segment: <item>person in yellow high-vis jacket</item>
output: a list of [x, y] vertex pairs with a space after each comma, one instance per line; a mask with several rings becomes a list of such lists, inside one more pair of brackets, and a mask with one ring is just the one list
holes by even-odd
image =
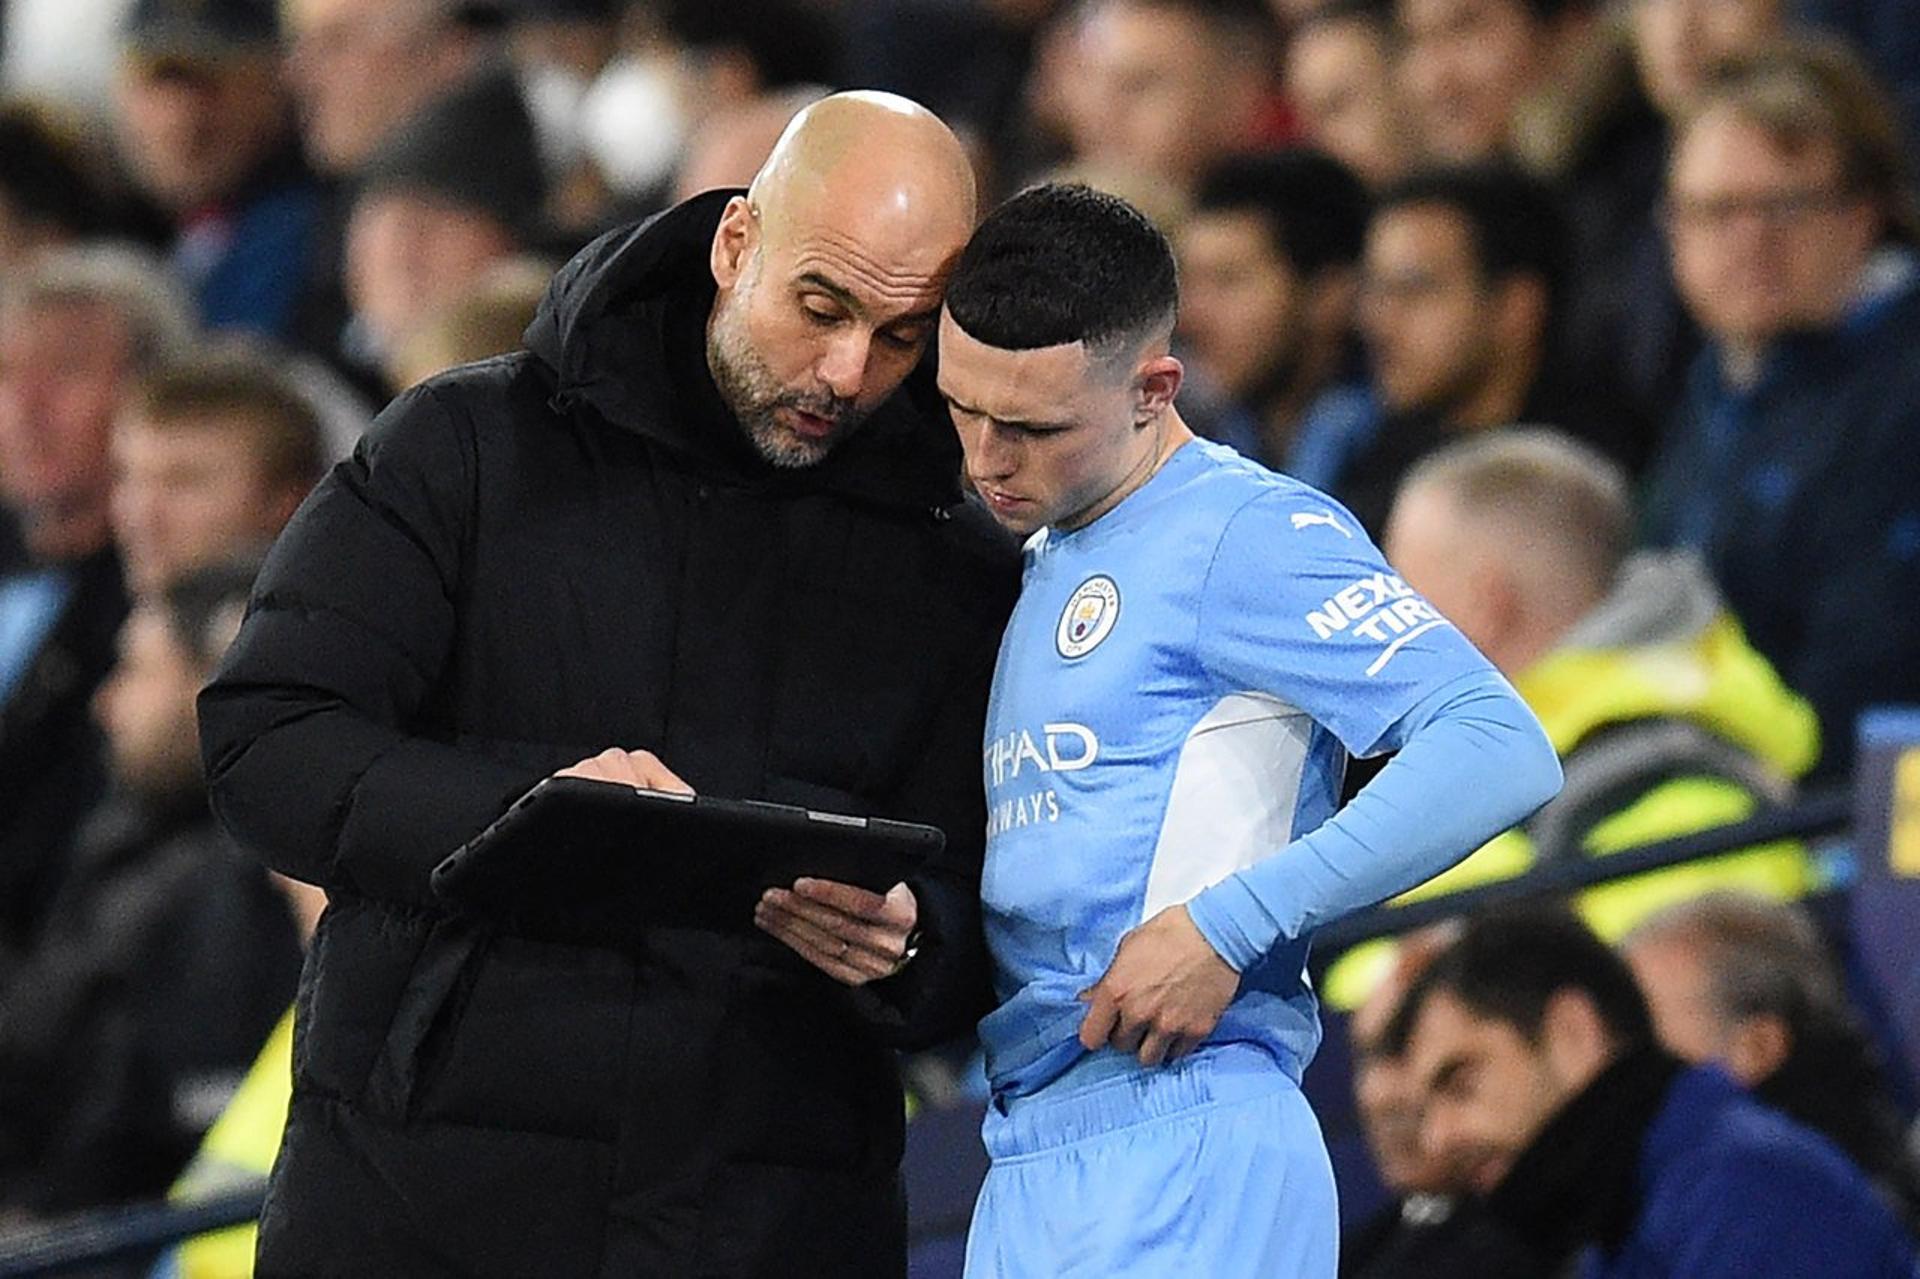
[[[1786, 802], [1819, 753], [1815, 713], [1749, 644], [1700, 564], [1684, 554], [1629, 554], [1634, 520], [1625, 477], [1613, 463], [1550, 430], [1514, 429], [1451, 445], [1429, 456], [1411, 472], [1398, 494], [1383, 544], [1391, 564], [1505, 673], [1542, 723], [1562, 758], [1563, 792], [1523, 826], [1500, 835], [1455, 867], [1398, 900], [1425, 898], [1514, 877], [1545, 861], [1607, 854], [1734, 822]], [[1741, 888], [1779, 899], [1799, 898], [1815, 886], [1818, 871], [1802, 844], [1784, 841], [1605, 884], [1580, 894], [1578, 907], [1598, 934], [1612, 941], [1659, 908], [1712, 889]], [[1330, 1005], [1350, 1008], [1365, 996], [1387, 961], [1389, 946], [1358, 947], [1329, 968], [1323, 990]]]

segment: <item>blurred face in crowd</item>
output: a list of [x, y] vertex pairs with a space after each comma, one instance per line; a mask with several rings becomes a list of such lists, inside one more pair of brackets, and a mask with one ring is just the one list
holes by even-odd
[[1275, 242], [1262, 215], [1252, 211], [1219, 209], [1197, 212], [1182, 224], [1178, 242], [1182, 303], [1178, 327], [1195, 360], [1230, 395], [1245, 402], [1288, 380], [1300, 363], [1309, 328], [1307, 289]]
[[1405, 42], [1399, 70], [1409, 109], [1431, 158], [1456, 163], [1487, 160], [1505, 151], [1517, 106], [1549, 70], [1550, 50], [1545, 26], [1534, 18], [1525, 0], [1398, 0], [1397, 14]]
[[[113, 307], [103, 303], [78, 301], [27, 307], [0, 307], [0, 498], [24, 517], [30, 541], [36, 524], [98, 519], [97, 532], [104, 533], [108, 481], [107, 448], [111, 426], [129, 368], [128, 340], [124, 323]], [[45, 553], [92, 549], [47, 547]]]
[[1079, 342], [1021, 351], [1003, 350], [974, 340], [946, 313], [941, 319], [939, 384], [962, 444], [966, 474], [1000, 524], [1023, 537], [1046, 525], [1068, 531], [1085, 525], [1110, 509], [1151, 472], [1161, 439], [1150, 423], [1170, 405], [1183, 375], [1180, 363], [1164, 353], [1164, 340], [1101, 359]]
[[207, 59], [128, 57], [118, 80], [117, 123], [123, 150], [141, 187], [163, 206], [177, 213], [232, 195], [280, 142], [289, 127], [288, 107], [279, 80], [278, 58], [266, 53]]
[[449, 23], [450, 5], [441, 0], [286, 0], [285, 14], [290, 41], [287, 70], [301, 113], [309, 153], [317, 166], [330, 173], [348, 173], [361, 164], [391, 129], [444, 90], [469, 69], [474, 55], [468, 39]]
[[197, 741], [195, 700], [209, 673], [177, 641], [160, 606], [145, 602], [135, 608], [120, 632], [118, 661], [94, 697], [94, 715], [103, 730], [116, 777], [139, 794], [164, 797], [195, 787], [201, 775]]
[[1396, 1194], [1445, 1193], [1459, 1189], [1458, 1175], [1444, 1161], [1427, 1152], [1423, 1139], [1423, 1095], [1407, 1055], [1389, 1055], [1381, 1049], [1381, 1038], [1405, 994], [1408, 981], [1398, 976], [1389, 978], [1354, 1013], [1349, 1023], [1349, 1040], [1354, 1056], [1353, 1088], [1356, 1105], [1377, 1170], [1386, 1186]]
[[1127, 0], [1111, 0], [1098, 6], [1087, 19], [1076, 46], [1082, 83], [1074, 94], [1077, 105], [1076, 149], [1082, 159], [1128, 172], [1164, 178], [1185, 185], [1244, 140], [1257, 107], [1260, 82], [1202, 18], [1183, 10]]
[[1286, 85], [1288, 96], [1300, 114], [1308, 137], [1316, 146], [1346, 164], [1370, 186], [1379, 187], [1401, 175], [1408, 166], [1408, 123], [1402, 108], [1385, 31], [1379, 25], [1362, 19], [1345, 19], [1312, 24], [1294, 35], [1287, 50]]
[[473, 283], [488, 266], [516, 252], [516, 240], [494, 217], [425, 195], [401, 190], [375, 190], [356, 201], [348, 229], [345, 250], [345, 280], [348, 299], [384, 349], [392, 349], [421, 320]]
[[1365, 251], [1360, 321], [1383, 402], [1391, 411], [1447, 413], [1477, 396], [1491, 376], [1494, 362], [1502, 357], [1499, 329], [1500, 289], [1484, 279], [1466, 220], [1453, 210], [1438, 204], [1409, 204], [1383, 210], [1370, 226]]
[[231, 412], [157, 421], [131, 410], [121, 416], [114, 429], [111, 453], [113, 483], [111, 507], [115, 534], [130, 583], [138, 591], [154, 591], [187, 570], [266, 543], [276, 536], [304, 494], [302, 486], [285, 481], [270, 470], [261, 441], [262, 428], [243, 414]]
[[1779, 1017], [1769, 1016], [1728, 1020], [1714, 994], [1711, 970], [1699, 944], [1682, 934], [1655, 934], [1626, 944], [1622, 952], [1648, 1002], [1659, 1042], [1674, 1055], [1693, 1063], [1717, 1062], [1745, 1087], [1759, 1085], [1781, 1067], [1792, 1048], [1791, 1034]]
[[1651, 100], [1668, 115], [1678, 114], [1695, 97], [1712, 69], [1740, 57], [1755, 53], [1784, 31], [1786, 17], [1782, 0], [1633, 0], [1631, 11], [1633, 49], [1642, 84]]
[[1670, 233], [1677, 286], [1697, 321], [1720, 342], [1738, 348], [1766, 343], [1789, 331], [1829, 326], [1843, 314], [1881, 231], [1881, 216], [1872, 201], [1845, 189], [1837, 147], [1814, 136], [1790, 145], [1729, 109], [1715, 108], [1695, 120], [1678, 140], [1670, 171], [1669, 200]]
[[1604, 1069], [1612, 1055], [1596, 1012], [1585, 994], [1563, 990], [1549, 1002], [1538, 1037], [1531, 1038], [1506, 1021], [1480, 1015], [1446, 989], [1431, 993], [1418, 1015], [1407, 1055], [1423, 1098], [1422, 1142], [1427, 1156], [1459, 1170], [1467, 1186], [1480, 1195], [1492, 1191], [1549, 1120]]
[[1400, 575], [1502, 671], [1512, 675], [1512, 667], [1503, 664], [1501, 583], [1491, 569], [1481, 543], [1472, 536], [1453, 496], [1442, 486], [1429, 483], [1405, 486], [1397, 493], [1382, 541], [1382, 550]]

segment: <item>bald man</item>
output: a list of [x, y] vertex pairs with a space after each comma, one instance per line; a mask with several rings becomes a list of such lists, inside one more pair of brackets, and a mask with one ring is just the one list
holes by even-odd
[[[1739, 820], [1785, 802], [1819, 751], [1813, 711], [1750, 645], [1697, 560], [1678, 554], [1629, 555], [1633, 519], [1627, 479], [1618, 466], [1571, 439], [1545, 429], [1499, 431], [1437, 451], [1410, 472], [1394, 503], [1383, 545], [1395, 569], [1486, 654], [1539, 716], [1563, 759], [1564, 790], [1523, 827], [1483, 847], [1428, 891], [1517, 874], [1535, 861], [1598, 855]], [[1738, 887], [1774, 898], [1799, 897], [1814, 886], [1813, 866], [1797, 845], [1774, 845], [1604, 885], [1581, 895], [1582, 913], [1603, 937], [1615, 939], [1653, 910], [1710, 888]]]
[[[899, 97], [843, 93], [797, 116], [748, 190], [710, 192], [590, 245], [555, 277], [522, 352], [450, 371], [402, 395], [295, 519], [265, 571], [246, 626], [201, 704], [203, 744], [217, 812], [275, 868], [329, 893], [299, 1004], [294, 1100], [260, 1233], [262, 1275], [900, 1276], [906, 1247], [898, 1174], [904, 1110], [892, 1052], [964, 1030], [989, 998], [976, 898], [984, 819], [978, 751], [994, 650], [1017, 583], [1013, 549], [958, 491], [958, 448], [914, 375], [975, 208], [966, 155], [939, 120]], [[775, 891], [728, 928], [681, 926], [605, 900], [509, 918], [461, 911], [435, 895], [429, 873], [539, 779], [558, 772], [615, 783], [919, 820], [946, 831], [945, 852], [886, 894], [806, 879]], [[556, 847], [551, 898], [564, 894], [570, 867]]]

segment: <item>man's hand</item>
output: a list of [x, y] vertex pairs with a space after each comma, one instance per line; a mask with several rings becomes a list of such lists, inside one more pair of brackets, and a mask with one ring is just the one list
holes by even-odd
[[1193, 924], [1184, 905], [1167, 908], [1125, 936], [1107, 973], [1079, 997], [1090, 1005], [1079, 1032], [1080, 1043], [1090, 1052], [1106, 1045], [1138, 1056], [1143, 1065], [1154, 1066], [1177, 1058], [1198, 1045], [1210, 1033], [1238, 989], [1240, 976], [1220, 957]]
[[757, 926], [784, 943], [818, 969], [846, 985], [855, 987], [896, 974], [909, 959], [909, 940], [917, 923], [917, 900], [905, 883], [895, 885], [884, 897], [853, 885], [802, 877], [790, 889], [773, 888], [765, 892], [754, 914]]
[[693, 788], [671, 770], [651, 751], [632, 751], [611, 747], [556, 773], [556, 777], [573, 777], [635, 786], [645, 789], [690, 795], [694, 794]]

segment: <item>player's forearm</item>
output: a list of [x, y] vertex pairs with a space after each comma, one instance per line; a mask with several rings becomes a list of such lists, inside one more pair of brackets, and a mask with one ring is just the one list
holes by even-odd
[[1338, 917], [1406, 891], [1451, 866], [1494, 835], [1525, 818], [1558, 791], [1561, 775], [1557, 757], [1535, 718], [1505, 682], [1489, 677], [1449, 692], [1435, 705], [1416, 708], [1405, 747], [1353, 801], [1318, 829], [1256, 865], [1200, 893], [1188, 905], [1194, 924], [1228, 963], [1241, 971], [1277, 945]]

